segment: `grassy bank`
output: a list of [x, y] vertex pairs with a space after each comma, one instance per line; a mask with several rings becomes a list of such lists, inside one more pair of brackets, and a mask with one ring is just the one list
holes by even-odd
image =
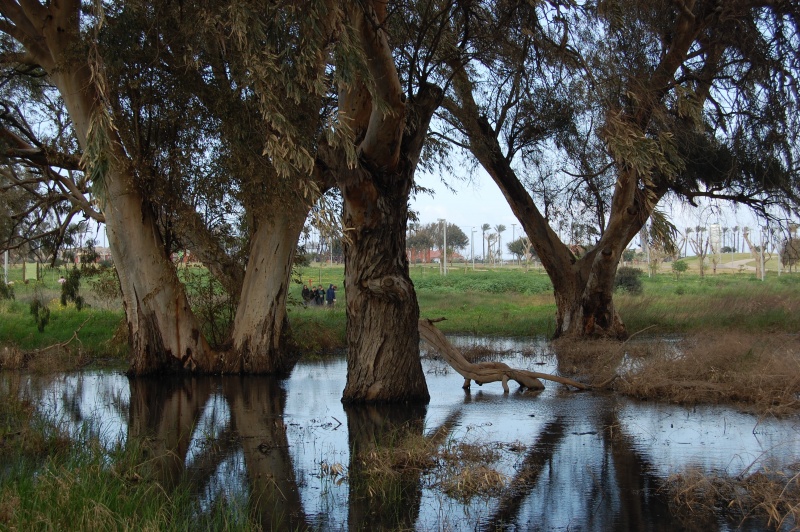
[[197, 497], [188, 481], [183, 481], [173, 488], [166, 488], [155, 479], [150, 467], [152, 461], [142, 441], [119, 442], [109, 449], [103, 447], [97, 437], [88, 429], [72, 436], [57, 422], [42, 416], [29, 403], [19, 399], [19, 390], [7, 390], [0, 404], [0, 486], [0, 530], [141, 530], [256, 529], [233, 500], [224, 506], [200, 509]]
[[[732, 273], [701, 276], [696, 273], [683, 274], [678, 280], [671, 274], [642, 275], [643, 292], [638, 295], [618, 291], [614, 299], [630, 333], [644, 330], [647, 335], [680, 334], [707, 332], [792, 333], [800, 330], [800, 275], [771, 273], [763, 283], [751, 273]], [[450, 268], [447, 276], [440, 275], [438, 267], [414, 265], [410, 271], [417, 292], [421, 317], [446, 317], [438, 326], [445, 332], [501, 336], [551, 336], [554, 330], [556, 309], [550, 281], [541, 270], [510, 267], [472, 270], [471, 264]], [[0, 301], [0, 344], [24, 351], [36, 350], [69, 340], [79, 327], [80, 331], [70, 346], [72, 351], [79, 350], [88, 357], [124, 357], [124, 342], [114, 341], [115, 336], [123, 338], [121, 302], [95, 294], [90, 281], [82, 283], [82, 294], [89, 305], [79, 312], [73, 305], [62, 307], [59, 301], [58, 270], [46, 271], [41, 283], [21, 283], [21, 268], [11, 269], [16, 299]], [[318, 265], [301, 269], [297, 278], [325, 287], [335, 283], [338, 287], [336, 308], [302, 306], [300, 283], [292, 284], [289, 299], [289, 316], [296, 343], [305, 351], [324, 351], [342, 348], [345, 342], [344, 271], [342, 266]], [[30, 302], [38, 296], [50, 307], [50, 321], [43, 332], [39, 332], [29, 310]]]
[[[800, 274], [784, 274], [780, 276], [772, 272], [763, 283], [751, 273], [732, 273], [700, 276], [696, 273], [683, 274], [678, 280], [673, 274], [642, 275], [643, 292], [637, 295], [618, 290], [614, 300], [631, 334], [647, 328], [648, 334], [670, 334], [706, 331], [784, 332], [791, 333], [800, 330]], [[445, 332], [503, 336], [550, 336], [554, 332], [556, 307], [549, 278], [540, 271], [512, 267], [472, 271], [471, 267], [452, 268], [446, 277], [439, 274], [438, 268], [413, 266], [411, 272], [418, 298], [421, 317], [447, 317], [439, 326]], [[292, 310], [292, 320], [301, 330], [344, 328], [344, 314], [315, 312], [318, 308]], [[323, 282], [340, 282], [343, 270], [335, 268], [321, 268]], [[293, 287], [294, 298], [299, 299], [300, 285]], [[341, 290], [338, 296], [340, 303], [345, 299]]]

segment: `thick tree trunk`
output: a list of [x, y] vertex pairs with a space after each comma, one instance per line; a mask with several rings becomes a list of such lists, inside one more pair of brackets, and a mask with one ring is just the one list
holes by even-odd
[[189, 370], [209, 373], [216, 369], [216, 353], [210, 348], [190, 307], [183, 288], [177, 277], [174, 266], [166, 256], [154, 216], [139, 194], [133, 190], [121, 190], [120, 182], [108, 175], [106, 207], [104, 211], [111, 253], [119, 275], [131, 346], [130, 373], [140, 375], [156, 372]]
[[[346, 180], [355, 184], [341, 187], [344, 198], [345, 256], [345, 286], [347, 311], [348, 375], [343, 397], [344, 402], [404, 401], [427, 403], [429, 396], [419, 356], [418, 305], [414, 288], [409, 276], [409, 268], [405, 250], [408, 194], [410, 189], [410, 178], [381, 179], [378, 175], [369, 178]], [[380, 195], [373, 180], [398, 184], [386, 186]]]
[[417, 94], [406, 98], [384, 27], [387, 10], [386, 2], [374, 0], [351, 4], [349, 15], [366, 56], [364, 65], [370, 72], [372, 91], [364, 78], [342, 86], [339, 95], [339, 118], [351, 131], [359, 161], [355, 167], [343, 151], [327, 166], [333, 170], [344, 199], [345, 281], [347, 313], [348, 375], [343, 397], [344, 402], [367, 402], [396, 401], [429, 402], [429, 395], [419, 357], [418, 306], [406, 255], [406, 227], [408, 216], [408, 202], [414, 174], [431, 118], [441, 98], [442, 91], [435, 86], [422, 84]]
[[79, 23], [80, 2], [51, 3], [45, 7], [37, 2], [29, 2], [24, 11], [8, 4], [0, 6], [4, 15], [11, 19], [18, 29], [15, 35], [34, 59], [45, 69], [62, 96], [93, 179], [97, 197], [106, 220], [111, 251], [119, 275], [132, 347], [131, 371], [136, 374], [173, 369], [212, 371], [217, 359], [200, 332], [174, 268], [166, 255], [154, 215], [137, 187], [134, 171], [111, 120], [102, 105], [103, 75], [101, 71], [93, 72], [84, 52], [76, 52], [83, 49]]
[[230, 359], [223, 364], [228, 370], [249, 373], [270, 373], [285, 374], [291, 370], [296, 360], [288, 344], [288, 319], [286, 309], [286, 302], [291, 279], [291, 271], [297, 243], [308, 210], [302, 207], [279, 212], [276, 208], [269, 218], [262, 219], [251, 238], [250, 254], [234, 324], [233, 339], [233, 352], [225, 356]]
[[[167, 256], [154, 214], [138, 189], [130, 164], [114, 130], [110, 129], [94, 133], [108, 137], [105, 156], [110, 166], [97, 184], [102, 191], [99, 199], [106, 222], [110, 251], [119, 276], [131, 346], [130, 373], [140, 375], [155, 372], [182, 370], [208, 372], [216, 369], [216, 355], [207, 343], [191, 310], [182, 285], [178, 279], [174, 266]], [[76, 129], [77, 137], [86, 150], [90, 125], [94, 127], [91, 113], [96, 103], [89, 78], [80, 75], [70, 76], [58, 73], [54, 76]]]
[[627, 330], [615, 307], [613, 300], [614, 282], [618, 261], [614, 253], [595, 250], [573, 267], [551, 275], [553, 283], [557, 308], [555, 337], [608, 337], [622, 339], [627, 338]]

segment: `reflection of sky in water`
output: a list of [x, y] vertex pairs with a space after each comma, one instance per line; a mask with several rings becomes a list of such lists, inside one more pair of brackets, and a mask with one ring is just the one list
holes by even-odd
[[[593, 530], [650, 527], [648, 519], [662, 510], [650, 497], [655, 487], [648, 471], [662, 478], [690, 466], [736, 474], [753, 464], [789, 463], [800, 458], [800, 428], [796, 418], [787, 420], [761, 419], [719, 406], [688, 407], [633, 401], [602, 393], [568, 392], [556, 383], [546, 382], [546, 390], [538, 394], [517, 393], [513, 381], [510, 394], [505, 395], [499, 382], [473, 387], [469, 393], [461, 389], [463, 379], [439, 359], [422, 362], [431, 396], [425, 420], [425, 432], [430, 433], [448, 420], [456, 419], [449, 442], [502, 442], [495, 468], [512, 480], [526, 463], [531, 473], [518, 498], [502, 501], [511, 507], [516, 529], [564, 529]], [[287, 393], [283, 418], [303, 508], [313, 525], [322, 529], [347, 528], [349, 485], [321, 473], [321, 464], [349, 466], [347, 419], [340, 399], [345, 383], [346, 361], [338, 360], [300, 363], [283, 385]], [[39, 400], [43, 410], [77, 430], [84, 421], [97, 428], [106, 444], [126, 437], [130, 394], [127, 377], [113, 373], [86, 373], [56, 377], [27, 376], [21, 388]], [[439, 489], [423, 488], [417, 528], [459, 530], [494, 527], [503, 514], [499, 500], [475, 498], [467, 505], [446, 496]], [[219, 497], [239, 500], [249, 492], [244, 454], [240, 447], [225, 455], [203, 488], [201, 499], [205, 506]], [[186, 459], [188, 467], [199, 461], [211, 442], [229, 428], [231, 411], [224, 394], [212, 393], [196, 422]], [[481, 340], [483, 347], [508, 353], [501, 359], [511, 366], [542, 372], [555, 371], [542, 341], [525, 344], [512, 340]], [[477, 344], [470, 338], [458, 338], [461, 346]], [[433, 479], [423, 475], [422, 483], [427, 486]], [[519, 354], [522, 350], [536, 354], [528, 357]], [[509, 445], [520, 442], [522, 450]]]
[[740, 413], [728, 408], [716, 406], [676, 407], [654, 403], [623, 401], [618, 414], [624, 430], [634, 440], [636, 449], [649, 458], [660, 474], [666, 476], [688, 466], [697, 466], [705, 470], [715, 470], [734, 475], [761, 465], [774, 466], [776, 457], [781, 463], [788, 457], [800, 458], [800, 426], [797, 419], [778, 421]]
[[127, 436], [127, 428], [130, 393], [127, 377], [118, 373], [89, 372], [54, 376], [25, 376], [21, 387], [29, 397], [34, 398], [40, 409], [45, 415], [69, 429], [71, 434], [90, 428], [107, 448], [117, 442], [125, 443]]
[[345, 382], [346, 366], [344, 359], [333, 361], [314, 362], [298, 365], [286, 383], [287, 399], [284, 415], [290, 447], [290, 452], [300, 484], [300, 492], [305, 512], [316, 526], [334, 528], [346, 522], [348, 485], [345, 481], [337, 485], [336, 479], [321, 474], [321, 466], [323, 462], [329, 465], [341, 464], [346, 468], [349, 462], [347, 420], [341, 401], [341, 397]]
[[228, 427], [230, 418], [230, 410], [227, 402], [223, 396], [219, 394], [213, 394], [207, 402], [194, 429], [190, 445], [187, 452], [186, 464], [189, 468], [197, 458], [205, 451], [207, 446], [220, 436]]

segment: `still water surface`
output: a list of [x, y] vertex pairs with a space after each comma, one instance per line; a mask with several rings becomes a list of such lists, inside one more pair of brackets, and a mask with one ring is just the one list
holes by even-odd
[[[703, 530], [762, 529], [764, 522], [740, 522], [721, 516], [711, 524], [673, 518], [659, 489], [667, 475], [693, 467], [732, 474], [790, 463], [800, 457], [800, 424], [796, 418], [781, 420], [760, 418], [718, 406], [688, 407], [636, 401], [596, 392], [573, 392], [548, 381], [545, 392], [534, 394], [513, 392], [504, 395], [500, 382], [462, 391], [463, 379], [439, 360], [423, 361], [432, 400], [427, 407], [394, 406], [346, 407], [339, 401], [345, 383], [346, 361], [341, 359], [299, 363], [288, 379], [237, 376], [170, 379], [130, 379], [118, 373], [92, 372], [59, 376], [24, 376], [23, 388], [45, 411], [78, 429], [89, 423], [108, 445], [134, 437], [148, 437], [166, 484], [190, 474], [202, 506], [222, 500], [255, 499], [265, 529], [375, 530], [382, 529], [453, 530]], [[390, 446], [401, 430], [439, 436], [440, 446], [464, 442], [490, 446], [497, 451], [490, 466], [508, 479], [500, 493], [464, 499], [444, 494], [440, 477], [419, 471], [375, 488], [361, 478], [375, 444]], [[524, 356], [517, 353], [529, 344], [495, 340], [487, 347], [508, 353], [500, 359], [513, 367], [555, 373], [553, 358], [540, 349], [541, 355]]]

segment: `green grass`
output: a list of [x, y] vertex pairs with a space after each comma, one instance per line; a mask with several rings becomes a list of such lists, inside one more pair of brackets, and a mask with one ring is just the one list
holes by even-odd
[[0, 336], [5, 344], [11, 344], [23, 350], [39, 349], [68, 340], [77, 329], [83, 324], [78, 337], [84, 349], [98, 356], [103, 355], [110, 346], [109, 342], [123, 318], [122, 310], [111, 311], [91, 308], [79, 311], [73, 306], [61, 307], [57, 298], [47, 302], [51, 311], [49, 323], [43, 332], [39, 332], [29, 309], [29, 304], [17, 300], [0, 302]]
[[[643, 291], [641, 295], [632, 295], [622, 292], [615, 293], [615, 303], [631, 334], [646, 328], [656, 334], [694, 332], [708, 329], [794, 333], [800, 329], [800, 275], [783, 273], [780, 277], [773, 268], [762, 283], [753, 273], [725, 273], [700, 275], [690, 270], [676, 279], [671, 271], [642, 277]], [[449, 269], [447, 277], [440, 275], [438, 267], [412, 266], [410, 273], [417, 292], [421, 316], [431, 318], [446, 317], [446, 321], [437, 324], [444, 332], [504, 336], [551, 336], [554, 331], [556, 308], [550, 279], [540, 271], [509, 267], [477, 271], [461, 266]], [[319, 334], [320, 330], [332, 328], [341, 332], [345, 325], [345, 315], [293, 311], [291, 315], [295, 334]], [[343, 278], [343, 268], [321, 267], [323, 282]], [[293, 297], [299, 301], [301, 285], [292, 287]], [[345, 298], [341, 290], [337, 297], [341, 303]]]
[[643, 276], [644, 292], [637, 297], [619, 292], [614, 299], [631, 333], [656, 324], [655, 332], [664, 333], [693, 332], [710, 329], [752, 332], [795, 332], [800, 329], [800, 274], [784, 274], [779, 277], [773, 273], [763, 281], [757, 280], [753, 274], [733, 274], [712, 276], [686, 275], [675, 281], [674, 275], [657, 275], [650, 278]]
[[[671, 271], [643, 277], [643, 292], [640, 296], [617, 292], [614, 300], [631, 334], [647, 328], [650, 334], [686, 333], [710, 329], [755, 332], [796, 332], [800, 327], [800, 275], [770, 272], [763, 283], [752, 273], [722, 273], [703, 277], [691, 270], [677, 279]], [[438, 267], [413, 265], [410, 273], [416, 289], [422, 317], [447, 319], [438, 325], [444, 332], [504, 336], [551, 336], [554, 330], [556, 309], [550, 281], [542, 271], [513, 267], [474, 270], [461, 264], [450, 268], [447, 276], [441, 276]], [[93, 305], [79, 312], [73, 307], [62, 308], [58, 301], [58, 276], [56, 271], [46, 273], [44, 283], [15, 284], [16, 300], [0, 302], [0, 344], [13, 345], [24, 350], [38, 349], [70, 338], [75, 330], [88, 318], [79, 335], [82, 347], [93, 356], [107, 356], [112, 336], [124, 317], [118, 306], [110, 310]], [[289, 317], [295, 342], [303, 352], [331, 351], [345, 346], [345, 319], [344, 266], [311, 265], [296, 272], [296, 278], [317, 285], [338, 285], [336, 309], [302, 306], [300, 281], [291, 284], [289, 298]], [[37, 331], [27, 306], [38, 288], [51, 308], [50, 323], [42, 334]], [[93, 303], [89, 287], [81, 289], [88, 301]], [[21, 268], [11, 272], [21, 280]]]

